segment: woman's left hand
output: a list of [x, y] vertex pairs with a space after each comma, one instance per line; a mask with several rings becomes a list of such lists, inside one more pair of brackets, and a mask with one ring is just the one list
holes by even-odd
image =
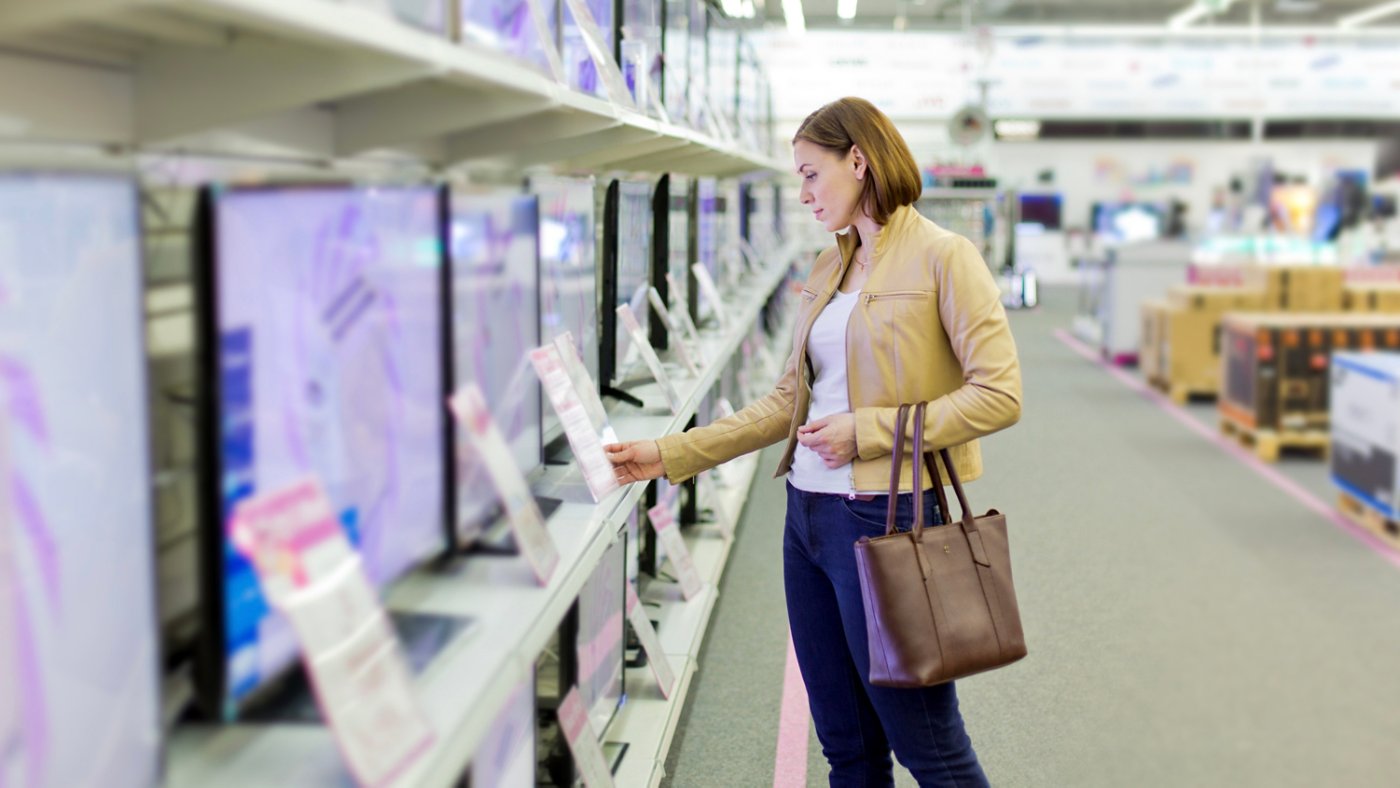
[[829, 468], [838, 468], [851, 462], [857, 456], [857, 449], [854, 413], [839, 413], [813, 421], [798, 428], [797, 438], [800, 443], [818, 454]]

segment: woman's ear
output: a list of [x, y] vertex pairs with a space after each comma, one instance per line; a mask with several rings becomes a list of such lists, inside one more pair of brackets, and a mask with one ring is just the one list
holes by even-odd
[[850, 152], [850, 157], [855, 176], [859, 180], [863, 180], [868, 168], [867, 161], [863, 153], [858, 146], [853, 145]]

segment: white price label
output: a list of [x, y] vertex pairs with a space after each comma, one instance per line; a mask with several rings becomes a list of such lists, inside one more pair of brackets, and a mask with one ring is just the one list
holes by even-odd
[[659, 504], [648, 511], [649, 519], [656, 534], [676, 571], [684, 599], [688, 601], [701, 593], [704, 589], [704, 584], [694, 564], [693, 558], [684, 542], [670, 507], [663, 504]]
[[701, 263], [692, 264], [692, 269], [700, 288], [701, 294], [711, 306], [721, 327], [727, 328], [729, 323], [719, 291], [708, 270]]
[[673, 413], [679, 412], [683, 404], [679, 393], [666, 372], [629, 304], [623, 304], [616, 309], [618, 316], [651, 373], [664, 392]]
[[530, 359], [542, 383], [544, 390], [561, 422], [577, 463], [595, 501], [600, 501], [619, 487], [612, 466], [603, 449], [605, 436], [601, 435], [587, 411], [566, 371], [557, 346], [552, 344], [531, 351]]
[[668, 658], [662, 648], [657, 634], [630, 581], [626, 590], [626, 602], [628, 618], [647, 657], [648, 665], [664, 697], [669, 699], [675, 689], [677, 680]]
[[[686, 304], [677, 304], [674, 312], [691, 341], [696, 345], [698, 351], [700, 340], [699, 333]], [[670, 288], [672, 292], [681, 292], [677, 282], [672, 274], [667, 273], [666, 277]], [[701, 363], [705, 363], [702, 358]]]
[[593, 729], [587, 710], [582, 700], [579, 689], [575, 686], [571, 688], [563, 700], [558, 711], [558, 716], [561, 728], [584, 783], [589, 788], [610, 788], [615, 784], [597, 734]]
[[670, 344], [690, 372], [695, 377], [700, 377], [700, 368], [686, 344], [687, 337], [682, 336], [683, 329], [674, 318], [655, 287], [650, 287], [648, 297], [653, 310], [668, 328], [670, 333]]
[[494, 487], [505, 510], [520, 550], [530, 564], [540, 585], [547, 585], [559, 562], [557, 547], [548, 532], [543, 516], [513, 458], [510, 449], [489, 410], [479, 387], [473, 382], [466, 385], [448, 401], [450, 408], [478, 456]]

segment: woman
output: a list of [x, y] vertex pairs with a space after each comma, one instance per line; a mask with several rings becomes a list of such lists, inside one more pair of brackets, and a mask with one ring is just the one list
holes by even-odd
[[[908, 147], [887, 117], [866, 100], [847, 97], [818, 109], [802, 123], [793, 140], [795, 165], [802, 178], [800, 200], [829, 232], [849, 230], [817, 258], [803, 292], [791, 356], [774, 391], [733, 416], [683, 434], [607, 447], [619, 481], [627, 483], [666, 476], [675, 484], [740, 455], [786, 439], [788, 448], [776, 473], [788, 475], [788, 503], [784, 539], [784, 576], [790, 628], [816, 728], [831, 769], [831, 786], [893, 785], [890, 749], [923, 786], [980, 786], [988, 783], [966, 734], [952, 683], [924, 689], [881, 688], [870, 685], [865, 619], [852, 544], [862, 537], [883, 534], [896, 410], [901, 403], [929, 402], [924, 431], [930, 449], [948, 447], [961, 478], [970, 481], [982, 473], [978, 438], [1014, 424], [1020, 415], [1021, 385], [1017, 354], [996, 283], [973, 244], [923, 218], [912, 206], [921, 193], [921, 178]], [[899, 527], [912, 527], [912, 461], [905, 461], [898, 504]], [[943, 522], [933, 495], [925, 495], [926, 522]], [[932, 483], [926, 473], [918, 482], [928, 489]]]

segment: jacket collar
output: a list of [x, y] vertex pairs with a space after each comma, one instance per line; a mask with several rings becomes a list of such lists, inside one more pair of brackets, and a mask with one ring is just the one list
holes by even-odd
[[[921, 216], [912, 205], [905, 205], [895, 209], [879, 234], [872, 256], [872, 260], [881, 256], [894, 242], [893, 240], [905, 234], [906, 230], [919, 220]], [[836, 238], [837, 246], [840, 252], [840, 264], [837, 269], [836, 282], [840, 282], [852, 260], [855, 252], [859, 245], [859, 234], [853, 228], [842, 234], [837, 234]]]

